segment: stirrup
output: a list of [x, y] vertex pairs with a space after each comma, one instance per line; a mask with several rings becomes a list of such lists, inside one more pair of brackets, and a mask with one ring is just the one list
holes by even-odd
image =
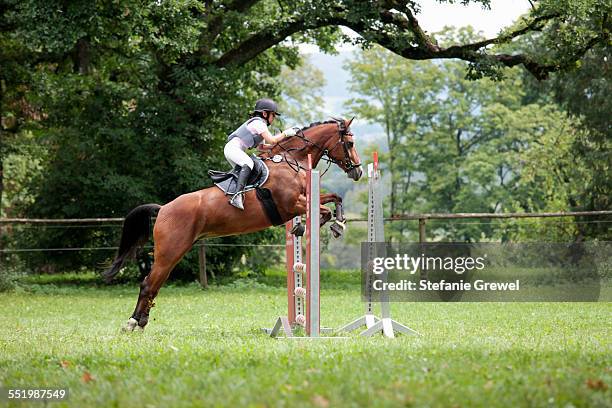
[[244, 210], [243, 199], [243, 194], [244, 193], [240, 192], [239, 193], [235, 193], [229, 201], [230, 204], [235, 207], [241, 210]]

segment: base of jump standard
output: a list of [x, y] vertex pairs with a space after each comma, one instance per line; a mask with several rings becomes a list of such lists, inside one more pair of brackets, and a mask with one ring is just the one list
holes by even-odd
[[[373, 312], [373, 272], [367, 269], [365, 286], [366, 294], [366, 314], [354, 320], [338, 329], [339, 332], [348, 332], [356, 330], [365, 326], [367, 328], [360, 332], [360, 336], [369, 337], [381, 332], [387, 338], [394, 338], [396, 332], [411, 335], [420, 335], [418, 332], [392, 319], [390, 313], [390, 305], [387, 293], [381, 294], [380, 302], [381, 308], [381, 318], [376, 317]], [[376, 243], [380, 243], [385, 242], [384, 233], [384, 226], [382, 202], [378, 183], [380, 179], [380, 173], [378, 169], [378, 158], [375, 152], [373, 163], [368, 165], [368, 185], [369, 189], [368, 200], [368, 260], [372, 259], [381, 254], [375, 254], [378, 248]], [[386, 282], [386, 276], [384, 273], [383, 278]]]
[[[273, 338], [298, 339], [339, 339], [343, 337], [324, 337], [320, 335], [332, 333], [333, 329], [320, 327], [320, 189], [320, 176], [319, 171], [312, 169], [310, 157], [307, 170], [306, 203], [307, 203], [306, 214], [305, 236], [306, 240], [306, 261], [302, 261], [302, 237], [293, 234], [301, 225], [301, 217], [295, 217], [286, 224], [286, 237], [288, 312], [287, 316], [278, 317], [272, 329], [262, 329]], [[293, 330], [303, 326], [305, 331], [305, 337], [296, 337]]]

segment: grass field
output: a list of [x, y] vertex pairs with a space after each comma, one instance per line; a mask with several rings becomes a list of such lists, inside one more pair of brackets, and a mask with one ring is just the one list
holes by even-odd
[[[612, 303], [397, 303], [392, 306], [393, 317], [423, 334], [419, 337], [361, 339], [354, 334], [345, 340], [273, 340], [259, 332], [286, 309], [286, 296], [280, 275], [259, 283], [235, 284], [203, 291], [195, 285], [163, 288], [146, 332], [126, 334], [119, 331], [134, 307], [137, 286], [100, 287], [33, 285], [27, 290], [0, 295], [0, 387], [69, 387], [70, 400], [52, 406], [93, 407], [288, 406], [436, 406], [451, 407], [530, 406], [597, 407], [612, 406]], [[358, 286], [346, 284], [347, 278], [342, 273], [323, 276], [322, 308], [323, 324], [334, 328], [363, 313]], [[12, 403], [8, 406], [28, 406], [23, 403]]]

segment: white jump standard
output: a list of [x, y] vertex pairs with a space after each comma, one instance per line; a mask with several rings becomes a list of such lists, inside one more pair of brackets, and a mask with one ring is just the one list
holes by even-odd
[[[368, 337], [380, 332], [385, 336], [390, 338], [394, 338], [396, 332], [412, 335], [420, 335], [416, 331], [405, 326], [392, 319], [390, 313], [390, 305], [387, 292], [385, 291], [381, 293], [380, 303], [381, 309], [381, 317], [380, 319], [374, 315], [373, 306], [374, 304], [372, 295], [374, 275], [371, 266], [366, 267], [366, 280], [365, 284], [366, 300], [366, 310], [365, 315], [360, 317], [338, 329], [338, 331], [353, 331], [364, 326], [367, 328], [359, 334]], [[368, 260], [372, 260], [376, 256], [381, 254], [374, 254], [379, 246], [375, 243], [382, 243], [385, 241], [384, 236], [384, 229], [383, 210], [379, 184], [380, 176], [377, 153], [375, 151], [374, 156], [374, 163], [368, 164], [369, 191], [368, 198]], [[381, 276], [383, 281], [386, 282], [386, 273]]]

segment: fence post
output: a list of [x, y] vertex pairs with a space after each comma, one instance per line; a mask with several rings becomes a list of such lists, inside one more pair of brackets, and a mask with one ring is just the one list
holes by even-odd
[[419, 218], [419, 241], [420, 243], [424, 243], [426, 240], [426, 236], [425, 232], [426, 232], [425, 228], [426, 220], [425, 218]]
[[[0, 224], [0, 270], [4, 269], [2, 267], [4, 259], [3, 260], [5, 253], [2, 251], [4, 248], [3, 242], [4, 244], [3, 226], [4, 225]], [[0, 170], [1, 172], [1, 168]]]
[[201, 286], [208, 289], [208, 284], [206, 270], [206, 254], [204, 242], [203, 240], [198, 248], [199, 268], [199, 278]]

